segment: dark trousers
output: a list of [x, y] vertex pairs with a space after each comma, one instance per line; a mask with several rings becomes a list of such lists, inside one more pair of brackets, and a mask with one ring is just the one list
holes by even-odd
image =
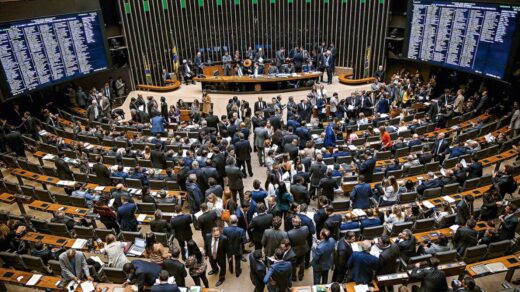
[[192, 278], [196, 286], [201, 286], [201, 279], [202, 281], [202, 282], [206, 288], [209, 288], [209, 282], [205, 273], [203, 273], [199, 276], [192, 276]]
[[180, 248], [181, 254], [182, 259], [185, 260], [186, 258], [186, 246], [188, 241], [192, 239], [185, 240], [187, 241], [182, 241], [177, 238], [178, 243]]
[[265, 151], [264, 153], [265, 148], [263, 147], [257, 147], [256, 150], [257, 148], [257, 153], [260, 165], [263, 166], [265, 162]]
[[342, 267], [336, 266], [333, 272], [332, 278], [332, 282], [336, 282], [341, 283], [344, 281], [346, 273], [346, 267]]
[[238, 164], [238, 166], [242, 171], [245, 175], [247, 175], [246, 171], [246, 167], [247, 165], [247, 170], [250, 176], [253, 176], [252, 168], [251, 163], [251, 159], [249, 159], [244, 161], [240, 160], [237, 160]]
[[219, 274], [219, 281], [223, 282], [225, 280], [226, 270], [226, 260], [224, 259], [213, 259], [210, 255], [209, 260], [210, 264], [213, 271], [217, 272], [218, 270]]
[[298, 275], [298, 280], [302, 280], [304, 276], [305, 266], [305, 255], [298, 257], [296, 257], [296, 263], [293, 267], [292, 271], [292, 275], [293, 281], [296, 281]]
[[[241, 267], [241, 263], [242, 255], [232, 255], [228, 258], [229, 264], [229, 271], [233, 274], [234, 271], [235, 273], [235, 274], [238, 278], [242, 271]], [[234, 270], [234, 267], [236, 267], [236, 270]]]
[[114, 229], [114, 230], [118, 235], [120, 232], [120, 228], [116, 220], [111, 220], [107, 218], [105, 219], [102, 218], [100, 221], [105, 225], [106, 229]]
[[254, 292], [264, 292], [265, 288], [265, 284], [261, 283], [262, 284], [255, 285]]
[[328, 84], [332, 84], [333, 72], [333, 71], [332, 67], [329, 67], [326, 69], [327, 73], [327, 82]]
[[[230, 187], [231, 194], [232, 192], [232, 197], [234, 198], [236, 202], [240, 201], [240, 205], [243, 206], [244, 204], [244, 193], [243, 188], [241, 189], [231, 189]], [[238, 198], [240, 200], [237, 200], [237, 199], [237, 192], [239, 197]]]
[[320, 271], [322, 270], [314, 270], [313, 268], [313, 277], [314, 285], [325, 284], [329, 283], [328, 282], [328, 270]]

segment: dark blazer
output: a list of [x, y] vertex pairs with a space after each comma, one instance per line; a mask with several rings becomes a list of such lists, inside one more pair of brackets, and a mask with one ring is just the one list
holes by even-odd
[[407, 262], [409, 258], [417, 255], [416, 250], [416, 240], [414, 236], [412, 235], [410, 239], [401, 241], [398, 242], [397, 245], [399, 248], [401, 258], [403, 258]]
[[446, 154], [449, 149], [449, 142], [445, 139], [441, 139], [443, 140], [436, 140], [434, 145], [433, 152], [434, 155]]
[[371, 157], [363, 162], [357, 165], [357, 166], [359, 170], [359, 175], [364, 175], [365, 179], [365, 182], [370, 183], [372, 182], [372, 176], [376, 163], [375, 157]]
[[171, 284], [165, 283], [163, 284], [156, 284], [151, 287], [151, 292], [180, 292], [180, 289], [179, 289], [177, 284]]
[[457, 203], [456, 208], [456, 221], [455, 219], [456, 224], [461, 225], [465, 225], [467, 220], [471, 217], [472, 214], [471, 209], [472, 209], [470, 203], [469, 203], [464, 200], [461, 200]]
[[286, 231], [273, 229], [271, 228], [272, 229], [268, 229], [264, 230], [262, 238], [262, 246], [264, 247], [264, 251], [265, 255], [270, 257], [274, 255], [275, 249], [279, 248], [280, 244], [282, 240], [288, 238]]
[[319, 186], [320, 181], [324, 176], [327, 169], [327, 166], [323, 163], [316, 163], [312, 164], [309, 171], [310, 177], [311, 185], [315, 186]]
[[176, 238], [180, 241], [187, 241], [191, 239], [192, 239], [192, 231], [191, 226], [192, 220], [192, 216], [188, 214], [179, 214], [176, 216], [172, 217], [170, 224], [170, 226]]
[[305, 185], [297, 184], [292, 184], [290, 188], [290, 191], [293, 196], [294, 200], [295, 203], [300, 204], [309, 202], [310, 198], [307, 187]]
[[252, 251], [249, 255], [250, 271], [250, 277], [251, 281], [254, 286], [264, 286], [263, 282], [266, 272], [266, 268], [265, 264], [261, 261], [255, 261]]
[[165, 152], [163, 152], [159, 150], [152, 150], [151, 153], [151, 159], [152, 165], [154, 168], [161, 169], [166, 169], [167, 167], [166, 157], [164, 153]]
[[357, 184], [352, 191], [350, 195], [350, 198], [352, 202], [352, 208], [355, 209], [366, 209], [370, 207], [370, 199], [373, 195], [372, 188], [371, 190], [370, 184], [366, 183], [362, 183], [364, 184]]
[[504, 218], [504, 220], [500, 225], [499, 232], [500, 240], [504, 240], [508, 239], [510, 240], [514, 239], [515, 235], [515, 231], [518, 224], [518, 218], [516, 214], [512, 215]]
[[421, 286], [419, 289], [420, 292], [443, 291], [448, 291], [448, 286], [446, 280], [446, 276], [444, 271], [434, 268], [430, 268], [424, 269], [414, 268], [410, 276], [412, 278], [421, 280]]
[[187, 271], [184, 264], [180, 261], [176, 259], [165, 259], [163, 262], [163, 267], [167, 272], [168, 270], [169, 275], [174, 277], [175, 279], [176, 284], [181, 287], [186, 287], [185, 279], [187, 276]]
[[73, 172], [72, 172], [67, 164], [64, 159], [60, 158], [56, 158], [55, 163], [57, 174], [60, 179], [67, 180], [73, 180]]
[[228, 226], [223, 229], [223, 234], [227, 237], [228, 245], [228, 256], [235, 255], [242, 255], [243, 253], [244, 245], [247, 241], [244, 229], [240, 227], [236, 226]]
[[244, 177], [244, 173], [238, 167], [234, 166], [226, 166], [225, 169], [226, 176], [228, 177], [229, 184], [229, 188], [232, 190], [239, 190], [244, 188], [243, 180], [242, 180]]
[[331, 202], [334, 198], [334, 191], [338, 186], [338, 180], [332, 177], [325, 177], [320, 180], [319, 186], [321, 189], [321, 195], [327, 196]]
[[367, 284], [371, 282], [373, 278], [374, 273], [378, 266], [378, 258], [372, 255], [367, 252], [354, 252], [350, 257], [347, 262], [347, 266], [350, 270], [349, 275], [349, 281], [353, 281], [359, 284]]
[[240, 140], [235, 144], [235, 148], [237, 156], [237, 160], [242, 161], [250, 160], [251, 159], [251, 155], [250, 154], [252, 151], [251, 145], [249, 141], [245, 140]]
[[253, 242], [261, 242], [263, 235], [263, 234], [265, 230], [270, 228], [272, 224], [273, 216], [274, 215], [270, 214], [264, 213], [265, 214], [260, 214], [252, 219], [249, 225], [249, 229], [251, 230], [252, 238]]
[[170, 227], [167, 221], [163, 219], [156, 219], [150, 222], [150, 228], [152, 232], [165, 233], [169, 233], [170, 229]]
[[319, 208], [314, 215], [314, 218], [313, 218], [316, 225], [316, 236], [319, 236], [320, 232], [323, 227], [326, 220], [327, 220], [328, 216], [326, 213], [324, 208]]
[[[217, 248], [217, 256], [216, 261], [219, 262], [225, 262], [227, 258], [229, 244], [228, 246], [227, 236], [221, 235], [219, 239], [218, 245]], [[205, 238], [205, 254], [209, 257], [213, 256], [212, 255], [212, 234], [207, 234]]]
[[343, 269], [346, 270], [346, 267], [349, 259], [353, 252], [352, 246], [343, 239], [345, 238], [341, 238], [337, 243], [335, 252], [334, 257], [335, 268], [339, 269]]
[[212, 228], [217, 226], [216, 224], [218, 219], [219, 219], [217, 214], [215, 210], [211, 210], [206, 212], [205, 212], [199, 216], [197, 220], [198, 222], [199, 227], [201, 231], [202, 237], [205, 238], [207, 234], [211, 234]]
[[379, 263], [378, 268], [376, 274], [381, 275], [391, 274], [396, 272], [399, 264], [395, 261], [399, 258], [399, 248], [396, 244], [392, 244], [382, 250], [379, 256]]
[[292, 229], [287, 232], [287, 235], [295, 254], [296, 254], [296, 257], [301, 257], [306, 255], [310, 249], [310, 248], [308, 244], [308, 239], [310, 234], [309, 229], [307, 226], [301, 226], [298, 228]]
[[312, 251], [312, 259], [311, 264], [315, 271], [323, 271], [330, 270], [333, 265], [333, 258], [335, 246], [335, 240], [331, 237], [326, 240], [321, 241]]
[[468, 247], [472, 247], [477, 245], [478, 232], [466, 226], [465, 226], [458, 228], [453, 238], [453, 242], [455, 247], [460, 255], [463, 255], [465, 251]]
[[94, 173], [95, 173], [99, 180], [101, 185], [106, 186], [111, 186], [112, 184], [110, 177], [111, 174], [110, 171], [104, 164], [100, 163], [97, 163], [93, 165], [92, 169]]
[[482, 177], [483, 167], [482, 163], [480, 162], [475, 162], [471, 164], [470, 164], [468, 168], [468, 175], [467, 179], [477, 178], [478, 177]]
[[135, 281], [138, 287], [138, 291], [144, 291], [144, 287], [153, 285], [158, 277], [161, 270], [161, 266], [154, 263], [141, 260], [133, 260], [132, 263], [136, 271], [130, 277], [132, 281], [136, 280]]
[[135, 204], [133, 203], [128, 202], [117, 209], [117, 213], [118, 221], [121, 227], [122, 232], [123, 231], [135, 231], [137, 230], [138, 222], [135, 216], [136, 209], [137, 209]]

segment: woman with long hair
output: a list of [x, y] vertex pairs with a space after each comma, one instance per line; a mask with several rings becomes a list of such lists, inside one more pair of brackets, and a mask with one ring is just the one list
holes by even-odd
[[380, 206], [387, 206], [395, 204], [398, 198], [399, 191], [399, 187], [396, 179], [395, 176], [389, 176], [388, 179], [384, 180], [382, 188], [383, 192], [383, 196], [381, 198]]
[[163, 246], [161, 243], [157, 242], [155, 234], [152, 232], [146, 233], [146, 244], [145, 249], [143, 255], [145, 258], [149, 258], [151, 262], [162, 265], [164, 260], [170, 258], [171, 254], [169, 252], [168, 248]]
[[385, 224], [388, 230], [391, 231], [394, 224], [396, 223], [400, 223], [405, 222], [406, 218], [406, 214], [405, 213], [402, 209], [400, 205], [393, 205], [391, 209], [391, 215], [387, 212], [385, 212], [385, 217], [384, 215], [385, 223]]
[[200, 249], [197, 245], [193, 240], [189, 240], [187, 243], [188, 254], [188, 258], [185, 263], [187, 268], [189, 269], [189, 273], [192, 278], [196, 286], [201, 286], [201, 280], [206, 288], [209, 288], [209, 284], [208, 280], [206, 276], [206, 271], [207, 265]]
[[276, 191], [276, 200], [277, 204], [281, 211], [283, 216], [287, 216], [287, 213], [291, 205], [294, 200], [293, 196], [288, 192], [285, 182], [281, 181], [279, 184], [278, 188]]

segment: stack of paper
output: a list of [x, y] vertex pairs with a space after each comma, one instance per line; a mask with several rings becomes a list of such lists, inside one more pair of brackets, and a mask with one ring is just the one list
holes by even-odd
[[457, 231], [460, 226], [455, 224], [456, 225], [453, 225], [449, 227], [453, 232], [454, 233]]
[[486, 265], [486, 266], [489, 270], [492, 273], [496, 273], [508, 270], [508, 269], [502, 262], [499, 262], [495, 263], [491, 263]]
[[360, 284], [362, 285], [355, 285], [354, 287], [354, 291], [357, 292], [365, 292], [369, 291], [369, 286], [365, 284]]
[[435, 208], [435, 204], [434, 206], [431, 202], [427, 201], [423, 201], [423, 204], [426, 208], [431, 209]]
[[352, 213], [358, 217], [366, 216], [366, 213], [361, 209], [353, 209]]
[[139, 214], [137, 218], [137, 221], [140, 222], [144, 222], [146, 219], [147, 215], [145, 214]]
[[105, 187], [103, 186], [99, 186], [94, 189], [96, 191], [103, 191]]
[[37, 284], [42, 277], [44, 275], [38, 274], [33, 274], [33, 275], [26, 284], [26, 286], [33, 286]]
[[53, 160], [55, 157], [55, 155], [51, 154], [47, 154], [41, 159], [46, 160]]
[[442, 198], [449, 203], [451, 203], [455, 202], [455, 199], [451, 198], [450, 196], [446, 195], [447, 196], [443, 196]]
[[95, 288], [92, 282], [90, 281], [86, 281], [82, 283], [81, 282], [81, 287], [83, 292], [90, 292], [95, 291]]
[[82, 239], [78, 238], [79, 239], [76, 239], [72, 247], [74, 249], [81, 249], [79, 250], [83, 249], [87, 242], [87, 240], [86, 239]]
[[71, 187], [75, 185], [76, 183], [75, 181], [61, 180], [57, 182], [57, 186], [64, 187]]

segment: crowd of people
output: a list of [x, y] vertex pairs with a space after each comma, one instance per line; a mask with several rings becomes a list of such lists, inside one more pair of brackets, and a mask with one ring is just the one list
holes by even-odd
[[[54, 163], [59, 179], [76, 181], [79, 176], [70, 166], [80, 167], [81, 173], [95, 174], [101, 185], [116, 185], [110, 194], [88, 190], [80, 183], [66, 189], [68, 195], [85, 199], [108, 230], [123, 231], [139, 231], [137, 203], [174, 204], [176, 210], [169, 221], [158, 207], [145, 238], [144, 260], [128, 260], [123, 251], [124, 245], [117, 236], [107, 235], [102, 251], [108, 256], [108, 266], [122, 269], [128, 278], [128, 283], [136, 283], [140, 290], [152, 285], [152, 291], [177, 291], [174, 286], [183, 287], [188, 273], [196, 285], [209, 286], [207, 275], [218, 276], [217, 287], [225, 281], [228, 270], [237, 277], [241, 276], [243, 262], [248, 261], [251, 281], [257, 291], [284, 291], [301, 284], [307, 269], [312, 268], [313, 284], [333, 283], [330, 291], [335, 291], [341, 282], [371, 283], [377, 275], [393, 274], [401, 268], [398, 259], [406, 260], [419, 255], [432, 255], [428, 268], [416, 266], [410, 276], [423, 282], [415, 288], [421, 291], [447, 291], [448, 283], [435, 255], [454, 248], [461, 259], [467, 249], [480, 244], [488, 245], [503, 240], [514, 240], [518, 222], [516, 205], [509, 202], [517, 187], [514, 167], [509, 163], [493, 174], [489, 188], [483, 196], [483, 206], [478, 214], [474, 209], [473, 195], [464, 196], [455, 205], [447, 203], [432, 209], [400, 204], [402, 194], [414, 192], [422, 199], [427, 190], [456, 184], [461, 190], [467, 180], [483, 177], [484, 167], [478, 156], [479, 151], [494, 145], [502, 146], [514, 139], [520, 129], [520, 106], [505, 99], [492, 101], [487, 89], [482, 87], [472, 92], [473, 85], [463, 84], [454, 91], [448, 88], [438, 97], [435, 78], [425, 82], [419, 72], [412, 74], [404, 72], [391, 76], [387, 85], [383, 69], [379, 67], [372, 89], [341, 98], [336, 92], [331, 94], [322, 86], [313, 88], [306, 98], [297, 103], [292, 97], [284, 105], [282, 97], [274, 97], [269, 103], [259, 97], [252, 109], [247, 102], [234, 97], [229, 99], [225, 114], [215, 115], [205, 93], [202, 104], [194, 103], [190, 107], [181, 100], [169, 107], [163, 98], [160, 105], [152, 97], [131, 99], [131, 120], [114, 119], [92, 100], [87, 112], [88, 126], [77, 122], [71, 132], [77, 137], [96, 137], [101, 141], [125, 141], [125, 147], [114, 146], [108, 151], [100, 147], [82, 147], [53, 134], [40, 132], [38, 123], [24, 130], [34, 139], [59, 149]], [[481, 140], [475, 139], [454, 143], [454, 136], [481, 129], [491, 121], [478, 119], [469, 127], [428, 138], [419, 129], [430, 125], [444, 129], [451, 118], [469, 112], [474, 118], [486, 113], [501, 117], [499, 127], [509, 126], [509, 132]], [[410, 228], [393, 235], [393, 225], [434, 217], [438, 227], [452, 214], [456, 214], [455, 222], [459, 227], [451, 239], [441, 234], [437, 240], [418, 242]], [[61, 253], [38, 244], [31, 254], [48, 253], [48, 257], [58, 259], [65, 279], [91, 279], [86, 260], [80, 251], [68, 250]], [[441, 167], [446, 160], [462, 156], [468, 158], [438, 173], [432, 170], [419, 181], [408, 179], [401, 182], [397, 173], [434, 162]], [[2, 251], [18, 247], [13, 239], [31, 227], [20, 228], [21, 221], [0, 225]], [[345, 198], [340, 179], [351, 174], [357, 181], [351, 192], [345, 194], [351, 210], [363, 210], [363, 215], [335, 210], [334, 203]], [[176, 182], [187, 197], [170, 197], [165, 189], [153, 194], [151, 181]], [[129, 140], [125, 133], [104, 127], [98, 121], [140, 130], [151, 129], [152, 136], [136, 136]], [[397, 157], [389, 164], [378, 166], [376, 157], [380, 152], [401, 153], [404, 148], [407, 155], [404, 163]], [[450, 284], [457, 291], [481, 291], [470, 276]], [[78, 220], [57, 212], [52, 222], [64, 223], [72, 230], [76, 225], [89, 226], [89, 222]], [[376, 240], [360, 240], [359, 233], [376, 226], [385, 227]], [[142, 186], [139, 197], [117, 179], [137, 179]], [[129, 170], [122, 164], [125, 159], [149, 160], [152, 167], [135, 166]], [[252, 188], [243, 183], [247, 177], [254, 177], [253, 171], [268, 173], [265, 182], [254, 178]], [[165, 246], [157, 240], [156, 232], [172, 234], [176, 241]], [[54, 115], [49, 113], [43, 123], [61, 127]], [[475, 227], [478, 220], [491, 222], [484, 231], [477, 231]], [[181, 121], [178, 109], [190, 110], [190, 119]], [[203, 242], [198, 244], [193, 237], [193, 229], [200, 231]], [[5, 150], [17, 151], [3, 134]], [[508, 252], [516, 252], [520, 243], [515, 240]], [[64, 160], [65, 151], [73, 152], [76, 158]], [[376, 137], [372, 145], [355, 142]], [[261, 168], [253, 168], [254, 151]], [[107, 157], [114, 158], [116, 165], [106, 165]], [[149, 143], [141, 150], [134, 148], [138, 143]], [[174, 123], [178, 125], [173, 134], [167, 127]], [[181, 133], [198, 132], [196, 139]], [[375, 173], [383, 173], [383, 180], [375, 179]], [[390, 121], [396, 117], [400, 118], [396, 124]], [[92, 166], [89, 160], [91, 155], [95, 160]]]

